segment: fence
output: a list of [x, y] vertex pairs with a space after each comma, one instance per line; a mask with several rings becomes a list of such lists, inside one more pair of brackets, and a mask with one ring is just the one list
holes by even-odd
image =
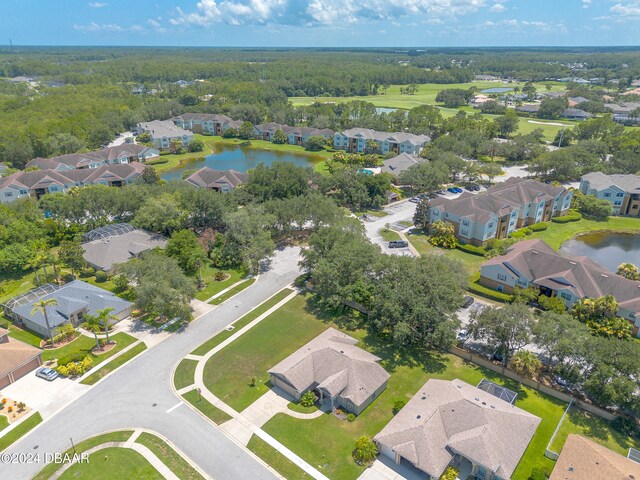
[[522, 384], [565, 402], [570, 402], [575, 406], [609, 421], [615, 420], [617, 416], [603, 409], [582, 401], [572, 396], [543, 384], [539, 382], [519, 375], [513, 371], [507, 368], [489, 361], [481, 356], [472, 353], [457, 347], [453, 347], [451, 352], [457, 356], [500, 374], [505, 376]]
[[557, 460], [559, 457], [558, 453], [550, 449], [554, 439], [568, 412], [572, 405], [573, 399], [569, 403], [555, 429], [549, 441], [545, 451], [545, 456], [553, 460]]

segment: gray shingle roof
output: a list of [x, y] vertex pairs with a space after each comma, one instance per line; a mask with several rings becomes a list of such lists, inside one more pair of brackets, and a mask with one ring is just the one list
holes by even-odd
[[425, 159], [406, 153], [402, 153], [394, 157], [383, 161], [382, 172], [390, 173], [394, 175], [398, 175], [402, 173], [412, 166], [425, 161]]
[[[93, 314], [98, 310], [106, 308], [114, 308], [113, 314], [117, 315], [131, 307], [132, 303], [122, 299], [108, 291], [79, 280], [75, 280], [42, 297], [44, 299], [54, 298], [58, 301], [58, 305], [47, 307], [47, 313], [51, 327], [54, 328], [68, 321], [71, 315], [86, 309], [86, 313]], [[39, 310], [32, 314], [33, 304], [27, 303], [14, 308], [13, 312], [46, 328], [44, 316]]]
[[37, 158], [33, 159], [26, 164], [26, 168], [37, 167], [44, 169], [55, 169], [61, 164], [73, 168], [82, 168], [94, 162], [107, 162], [123, 156], [130, 157], [138, 156], [150, 150], [148, 146], [130, 143], [125, 143], [120, 145], [99, 150], [81, 153], [76, 153], [57, 156], [46, 158]]
[[399, 143], [407, 141], [415, 145], [421, 145], [430, 142], [431, 138], [426, 135], [417, 135], [409, 133], [397, 132], [393, 133], [376, 131], [371, 129], [359, 128], [352, 128], [341, 133], [348, 138], [357, 136], [361, 136], [367, 140], [374, 140], [379, 142], [387, 140]]
[[640, 176], [631, 174], [627, 175], [620, 174], [606, 175], [601, 172], [593, 172], [583, 176], [582, 180], [590, 182], [589, 183], [590, 188], [600, 191], [613, 186], [617, 187], [626, 192], [636, 194], [640, 193]]
[[208, 167], [203, 167], [188, 177], [186, 181], [196, 186], [209, 189], [221, 187], [226, 184], [234, 188], [248, 180], [248, 173], [239, 172], [234, 170], [215, 170]]
[[357, 340], [332, 328], [329, 328], [268, 371], [283, 379], [300, 392], [308, 389], [317, 387], [326, 389], [332, 396], [340, 396], [351, 401], [359, 406], [387, 381], [389, 374], [377, 363], [380, 359], [374, 355], [355, 346]]
[[173, 138], [187, 136], [191, 136], [192, 133], [179, 127], [170, 120], [154, 120], [150, 122], [142, 122], [138, 124], [142, 130], [150, 133], [153, 138], [163, 138], [161, 137]]
[[537, 417], [490, 394], [457, 379], [450, 381], [430, 379], [374, 439], [381, 444], [396, 452], [433, 477], [439, 478], [452, 459], [454, 450], [466, 458], [484, 466], [503, 478], [510, 478], [528, 445], [540, 421]]
[[145, 251], [156, 247], [165, 248], [167, 241], [165, 237], [138, 229], [105, 239], [100, 239], [89, 242], [83, 243], [82, 247], [84, 251], [83, 255], [86, 261], [95, 268], [101, 269], [107, 271], [111, 269], [115, 264], [123, 263]]

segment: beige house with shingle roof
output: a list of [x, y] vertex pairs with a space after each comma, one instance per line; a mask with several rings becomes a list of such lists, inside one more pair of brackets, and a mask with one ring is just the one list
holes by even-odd
[[382, 454], [399, 464], [409, 464], [427, 474], [429, 479], [438, 479], [450, 464], [486, 480], [510, 479], [532, 438], [540, 422], [539, 418], [491, 394], [457, 379], [451, 381], [430, 379], [382, 430], [374, 439], [378, 444]]
[[5, 387], [27, 374], [42, 364], [41, 354], [42, 350], [25, 343], [9, 337], [9, 331], [0, 327], [0, 389]]
[[640, 479], [640, 464], [586, 438], [575, 434], [570, 434], [567, 439], [553, 470], [549, 480], [625, 480]]
[[341, 407], [357, 415], [361, 413], [386, 387], [389, 374], [377, 363], [380, 359], [374, 355], [356, 346], [357, 340], [333, 328], [329, 328], [268, 371], [272, 385], [279, 388], [294, 397], [297, 402], [305, 391], [314, 391], [319, 398], [322, 405], [332, 408]]
[[234, 170], [215, 170], [208, 167], [203, 167], [186, 178], [186, 182], [194, 186], [225, 193], [234, 189], [239, 185], [246, 182], [248, 178], [248, 174]]

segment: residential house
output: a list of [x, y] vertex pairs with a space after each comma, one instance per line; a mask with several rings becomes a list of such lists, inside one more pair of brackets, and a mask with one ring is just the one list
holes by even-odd
[[530, 114], [536, 114], [539, 112], [540, 108], [540, 104], [526, 104], [518, 106], [515, 107], [516, 111], [517, 111]]
[[6, 387], [15, 381], [37, 368], [42, 364], [41, 353], [40, 349], [18, 340], [9, 337], [9, 331], [0, 327], [0, 389]]
[[513, 177], [506, 181], [491, 187], [485, 192], [476, 194], [465, 192], [455, 200], [439, 197], [431, 201], [430, 216], [430, 224], [440, 221], [446, 221], [455, 225], [455, 233], [460, 242], [480, 246], [485, 244], [488, 240], [505, 238], [516, 229], [537, 223], [549, 221], [554, 217], [565, 215], [570, 206], [572, 193], [564, 187], [559, 187], [528, 179]]
[[319, 398], [319, 403], [327, 408], [340, 407], [358, 415], [386, 388], [389, 375], [378, 363], [380, 359], [374, 355], [355, 346], [357, 340], [331, 327], [269, 370], [271, 384], [289, 394], [298, 402], [304, 392], [313, 391]]
[[141, 176], [145, 166], [137, 162], [128, 164], [103, 165], [99, 168], [60, 171], [50, 170], [39, 170], [24, 172], [16, 172], [0, 179], [0, 203], [9, 203], [17, 199], [31, 197], [38, 199], [43, 195], [49, 193], [63, 193], [73, 187], [80, 187], [88, 185], [100, 184], [110, 186], [120, 187], [133, 182]]
[[581, 96], [576, 96], [578, 97], [569, 97], [568, 100], [568, 106], [570, 107], [574, 107], [582, 103], [587, 102], [590, 100], [586, 98]]
[[50, 284], [40, 287], [10, 300], [3, 305], [5, 315], [18, 324], [43, 336], [48, 336], [47, 324], [43, 313], [39, 310], [34, 310], [34, 304], [40, 300], [55, 299], [57, 304], [46, 307], [48, 321], [52, 331], [52, 335], [56, 335], [59, 326], [69, 323], [76, 327], [83, 323], [86, 315], [94, 315], [99, 310], [107, 308], [113, 308], [112, 314], [118, 321], [126, 318], [130, 313], [133, 304], [108, 291], [80, 280], [75, 280], [62, 286]]
[[452, 465], [461, 472], [460, 478], [466, 478], [470, 475], [487, 480], [505, 480], [510, 479], [533, 436], [541, 419], [487, 392], [457, 379], [451, 381], [430, 379], [374, 438], [379, 446], [381, 454], [397, 464], [415, 468], [427, 474], [427, 479], [439, 479], [448, 466]]
[[560, 115], [560, 117], [572, 120], [585, 120], [593, 117], [593, 114], [580, 109], [574, 108], [566, 108]]
[[229, 192], [241, 184], [246, 182], [249, 174], [232, 170], [215, 170], [208, 167], [203, 167], [185, 179], [187, 182], [197, 187], [204, 188], [224, 193]]
[[576, 434], [569, 434], [551, 474], [549, 480], [625, 480], [640, 479], [640, 464], [591, 440]]
[[242, 120], [234, 120], [225, 115], [219, 114], [186, 113], [171, 119], [177, 126], [183, 129], [188, 130], [194, 133], [215, 135], [220, 136], [229, 128], [239, 128], [242, 123]]
[[124, 143], [124, 144], [95, 151], [80, 153], [68, 154], [47, 158], [37, 158], [33, 159], [26, 164], [27, 169], [34, 168], [38, 168], [42, 170], [49, 169], [58, 171], [62, 171], [78, 169], [91, 169], [110, 164], [127, 164], [133, 162], [144, 162], [149, 159], [159, 156], [159, 150], [142, 145], [130, 143]]
[[402, 153], [419, 154], [426, 144], [430, 142], [431, 138], [426, 135], [419, 135], [397, 132], [398, 133], [379, 132], [374, 130], [361, 128], [355, 128], [334, 133], [334, 148], [340, 150], [345, 150], [351, 153], [364, 153], [368, 148], [368, 144], [373, 143], [377, 144], [377, 148], [375, 152], [381, 154], [394, 153], [398, 154]]
[[637, 113], [640, 112], [640, 102], [621, 102], [619, 103], [606, 103], [605, 107], [613, 113], [613, 120], [618, 123], [628, 126], [632, 126], [640, 124], [640, 115]]
[[142, 122], [137, 125], [137, 129], [138, 133], [148, 132], [151, 136], [151, 140], [154, 147], [161, 150], [166, 150], [170, 148], [172, 141], [180, 141], [185, 148], [193, 141], [193, 133], [178, 126], [170, 120], [154, 120], [150, 122]]
[[420, 157], [406, 153], [402, 153], [398, 155], [383, 161], [381, 169], [382, 172], [388, 173], [396, 177], [400, 175], [414, 165], [425, 162], [427, 160]]
[[335, 132], [330, 129], [321, 129], [310, 127], [289, 127], [290, 129], [287, 135], [289, 144], [301, 146], [306, 146], [307, 140], [314, 136], [323, 137], [329, 144], [332, 140]]
[[272, 141], [275, 134], [277, 130], [282, 130], [288, 137], [288, 133], [294, 128], [287, 125], [281, 124], [274, 122], [267, 122], [269, 123], [259, 124], [254, 126], [254, 137], [259, 140]]
[[608, 270], [587, 257], [570, 257], [559, 254], [542, 240], [523, 240], [511, 246], [504, 255], [492, 258], [483, 264], [480, 270], [480, 285], [502, 292], [513, 293], [516, 287], [522, 288], [535, 287], [544, 295], [558, 297], [563, 301], [567, 308], [571, 308], [580, 298], [598, 298], [608, 295], [614, 296], [619, 304], [618, 316], [627, 320], [633, 327], [633, 335], [637, 337], [640, 327], [640, 282], [627, 279]]
[[155, 248], [162, 248], [166, 246], [167, 240], [164, 236], [135, 228], [128, 224], [112, 224], [92, 230], [83, 236], [85, 241], [82, 245], [84, 258], [91, 267], [108, 272], [112, 271], [115, 265], [126, 262], [132, 258], [140, 256], [143, 252]]
[[592, 172], [581, 177], [579, 189], [583, 194], [594, 195], [599, 199], [608, 201], [612, 205], [612, 210], [615, 215], [631, 216], [640, 217], [640, 176], [630, 174], [626, 175], [620, 174], [607, 175], [601, 172]]

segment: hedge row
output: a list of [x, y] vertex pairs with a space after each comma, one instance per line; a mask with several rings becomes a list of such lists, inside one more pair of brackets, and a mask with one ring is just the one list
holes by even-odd
[[578, 212], [573, 210], [569, 210], [569, 212], [564, 216], [558, 217], [554, 217], [550, 220], [555, 223], [559, 223], [561, 224], [578, 221], [582, 219], [582, 215]]
[[471, 279], [468, 287], [468, 291], [470, 292], [489, 299], [492, 300], [505, 303], [511, 303], [513, 300], [513, 295], [500, 292], [493, 290], [478, 283], [479, 281], [480, 273], [478, 272], [473, 275]]
[[549, 226], [549, 222], [543, 222], [541, 223], [534, 224], [527, 227], [533, 232], [538, 232], [542, 231], [547, 230]]
[[486, 250], [484, 247], [480, 247], [469, 244], [458, 244], [457, 243], [456, 248], [466, 253], [479, 256], [485, 256]]

